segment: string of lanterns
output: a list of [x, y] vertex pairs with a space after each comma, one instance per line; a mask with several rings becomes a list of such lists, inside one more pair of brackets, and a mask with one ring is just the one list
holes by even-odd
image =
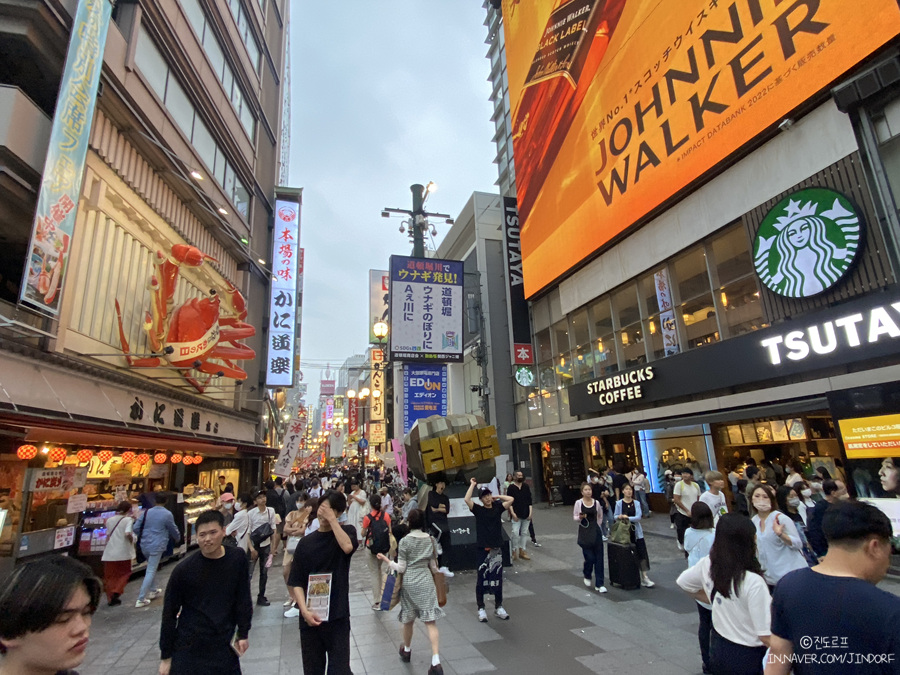
[[[181, 463], [185, 465], [200, 464], [204, 458], [199, 455], [189, 455], [176, 452], [170, 455], [161, 451], [155, 453], [152, 458], [154, 464], [164, 464], [168, 462], [175, 464]], [[132, 451], [123, 451], [120, 456], [122, 463], [127, 464], [135, 462], [142, 466], [148, 464], [151, 460], [151, 456], [147, 453], [136, 454]], [[63, 447], [44, 448], [40, 452], [47, 455], [50, 461], [59, 464], [65, 461], [69, 454], [67, 449]], [[16, 453], [18, 459], [29, 461], [37, 457], [39, 450], [37, 446], [30, 444], [25, 444], [18, 447]], [[84, 448], [74, 454], [80, 464], [89, 463], [95, 454], [92, 449]], [[112, 460], [116, 456], [112, 450], [101, 450], [96, 453], [101, 462], [106, 463]]]

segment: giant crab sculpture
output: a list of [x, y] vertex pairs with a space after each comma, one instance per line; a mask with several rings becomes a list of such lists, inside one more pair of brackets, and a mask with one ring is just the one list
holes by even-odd
[[[132, 355], [125, 335], [119, 303], [115, 301], [120, 341], [126, 360], [131, 367], [154, 368], [166, 365], [179, 369], [181, 376], [199, 392], [203, 393], [213, 377], [227, 377], [243, 382], [248, 374], [233, 362], [255, 358], [255, 351], [239, 341], [256, 334], [255, 328], [243, 321], [247, 315], [245, 300], [237, 288], [227, 281], [224, 302], [234, 316], [220, 316], [221, 295], [211, 289], [209, 298], [193, 298], [173, 310], [175, 292], [180, 266], [200, 267], [205, 261], [218, 261], [192, 246], [180, 244], [173, 246], [169, 257], [157, 250], [155, 262], [157, 273], [152, 276], [149, 288], [151, 292], [151, 311], [147, 312], [143, 325], [153, 357], [136, 357]], [[208, 375], [202, 382], [189, 374], [191, 370], [197, 370]]]

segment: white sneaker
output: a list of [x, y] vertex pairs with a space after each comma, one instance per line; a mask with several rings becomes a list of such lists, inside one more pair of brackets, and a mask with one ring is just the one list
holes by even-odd
[[643, 577], [641, 581], [641, 585], [645, 587], [650, 588], [655, 586], [655, 583], [652, 581], [647, 577]]
[[159, 597], [162, 593], [162, 589], [157, 588], [149, 591], [147, 597], [149, 600], [153, 600]]
[[486, 622], [489, 620], [488, 619], [485, 608], [480, 608], [477, 613], [478, 619], [481, 622]]
[[283, 608], [287, 608], [291, 607], [294, 603], [295, 602], [291, 599], [287, 599], [283, 604]]
[[670, 525], [670, 529], [674, 529], [675, 527], [674, 523], [671, 523]]
[[603, 542], [607, 542], [608, 540], [608, 536], [606, 535], [602, 535], [602, 540]]
[[300, 616], [300, 610], [296, 607], [292, 607], [282, 614], [286, 618], [295, 618]]
[[502, 606], [495, 609], [495, 615], [502, 620], [507, 620], [510, 618], [509, 615]]
[[151, 601], [147, 599], [143, 599], [145, 600], [140, 600], [136, 601], [135, 606], [135, 608], [142, 608], [147, 606], [151, 604]]
[[684, 547], [683, 546], [680, 542], [675, 542], [677, 543], [677, 547], [679, 551], [684, 551]]
[[443, 566], [439, 568], [439, 572], [443, 573], [446, 578], [452, 578], [456, 575], [450, 571], [446, 566]]
[[586, 587], [590, 587], [591, 585], [591, 579], [586, 579], [583, 579], [584, 584]]
[[608, 589], [604, 586], [598, 586], [600, 587], [595, 587], [595, 589], [598, 593], [603, 594], [607, 593]]

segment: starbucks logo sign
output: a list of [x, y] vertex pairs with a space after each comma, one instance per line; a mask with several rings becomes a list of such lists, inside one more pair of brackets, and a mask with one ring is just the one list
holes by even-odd
[[776, 294], [794, 298], [805, 298], [821, 293], [835, 285], [851, 267], [860, 245], [861, 229], [861, 218], [855, 207], [845, 196], [826, 188], [810, 188], [793, 193], [778, 203], [764, 218], [754, 241], [754, 260], [757, 273], [764, 285]]

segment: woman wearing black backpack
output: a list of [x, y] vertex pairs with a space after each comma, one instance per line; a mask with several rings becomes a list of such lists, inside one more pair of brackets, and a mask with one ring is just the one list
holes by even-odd
[[382, 562], [377, 556], [379, 553], [387, 555], [390, 549], [390, 539], [391, 517], [382, 511], [381, 497], [377, 493], [370, 496], [369, 500], [372, 510], [362, 521], [361, 538], [367, 549], [366, 556], [373, 586], [373, 610], [380, 611], [380, 605], [383, 585]]

